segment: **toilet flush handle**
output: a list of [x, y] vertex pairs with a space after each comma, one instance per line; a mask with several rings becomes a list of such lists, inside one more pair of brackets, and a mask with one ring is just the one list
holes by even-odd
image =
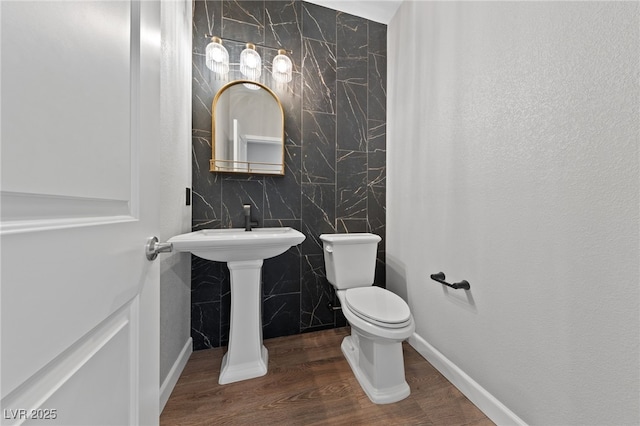
[[325, 250], [326, 252], [331, 254], [332, 252], [333, 254], [333, 248], [330, 246], [325, 246]]

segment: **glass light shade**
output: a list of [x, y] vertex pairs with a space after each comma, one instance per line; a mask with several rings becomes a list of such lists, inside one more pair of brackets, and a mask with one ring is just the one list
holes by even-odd
[[220, 76], [226, 76], [229, 71], [229, 55], [227, 50], [221, 43], [221, 39], [217, 37], [212, 37], [211, 41], [206, 48], [206, 66], [215, 73]]
[[272, 65], [272, 74], [273, 78], [276, 82], [283, 83], [289, 83], [292, 79], [292, 63], [290, 59], [285, 55], [286, 51], [282, 49], [278, 50], [278, 55], [274, 59]]
[[255, 49], [255, 45], [247, 42], [246, 47], [242, 52], [240, 59], [240, 70], [243, 76], [250, 80], [258, 80], [261, 74], [262, 63], [261, 58], [257, 51]]

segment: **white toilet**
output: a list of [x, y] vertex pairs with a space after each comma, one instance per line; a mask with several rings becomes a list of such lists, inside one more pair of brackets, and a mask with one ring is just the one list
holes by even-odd
[[408, 397], [411, 391], [405, 379], [402, 342], [415, 331], [415, 324], [408, 306], [403, 299], [391, 292], [382, 288], [373, 286], [375, 271], [377, 245], [381, 239], [378, 235], [366, 233], [352, 234], [323, 234], [319, 237], [323, 242], [325, 263], [327, 279], [335, 288], [342, 307], [343, 314], [351, 326], [351, 335], [344, 338], [341, 346], [342, 351], [361, 386], [372, 402], [379, 404], [393, 403]]

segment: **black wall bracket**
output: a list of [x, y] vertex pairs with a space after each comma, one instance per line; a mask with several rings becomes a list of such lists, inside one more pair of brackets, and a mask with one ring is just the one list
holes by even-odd
[[335, 311], [342, 310], [342, 307], [339, 305], [335, 306], [337, 305], [332, 304], [332, 302], [328, 302], [327, 306], [330, 311]]
[[465, 280], [452, 284], [445, 282], [446, 276], [442, 271], [438, 273], [429, 275], [431, 279], [454, 289], [461, 289], [470, 290], [470, 283]]

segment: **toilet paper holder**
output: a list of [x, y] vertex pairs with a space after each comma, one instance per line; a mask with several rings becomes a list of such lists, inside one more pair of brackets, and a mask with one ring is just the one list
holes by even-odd
[[438, 273], [429, 275], [431, 279], [454, 289], [461, 289], [470, 290], [470, 283], [465, 280], [455, 283], [451, 284], [445, 281], [446, 277], [442, 271]]

